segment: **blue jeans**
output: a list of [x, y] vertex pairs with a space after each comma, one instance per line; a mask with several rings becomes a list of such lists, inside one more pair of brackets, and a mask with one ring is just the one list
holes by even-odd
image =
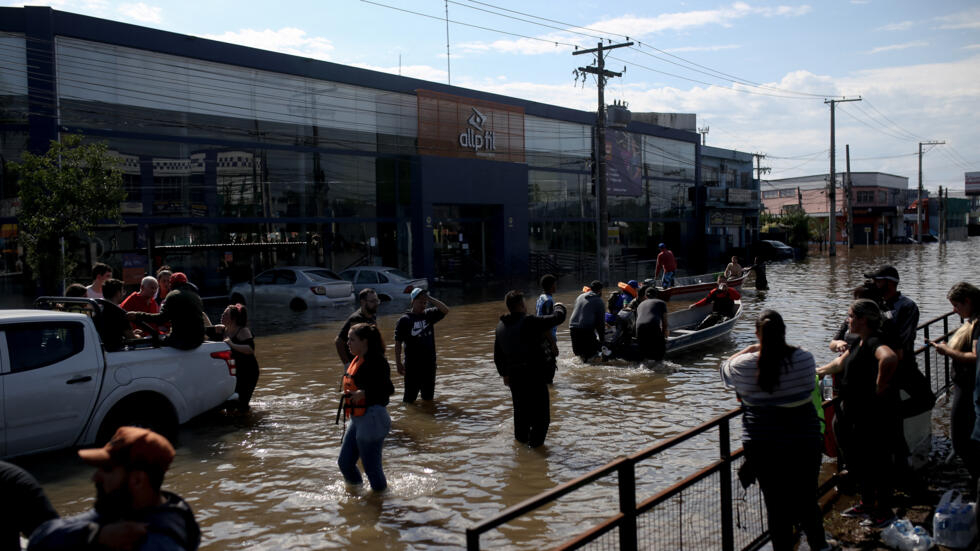
[[390, 431], [391, 419], [385, 407], [379, 404], [368, 407], [363, 416], [351, 417], [351, 426], [347, 429], [338, 458], [338, 465], [345, 479], [351, 484], [362, 484], [361, 474], [357, 466], [358, 458], [362, 463], [373, 491], [382, 491], [388, 486], [382, 467], [382, 449], [384, 440]]
[[662, 288], [666, 289], [667, 288], [674, 286], [674, 272], [673, 271], [669, 272], [664, 272], [662, 283]]

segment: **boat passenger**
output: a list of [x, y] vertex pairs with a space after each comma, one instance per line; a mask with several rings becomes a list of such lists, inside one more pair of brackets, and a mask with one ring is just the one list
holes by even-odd
[[727, 283], [727, 278], [723, 275], [719, 275], [717, 282], [717, 286], [709, 291], [708, 295], [699, 301], [689, 306], [690, 310], [710, 303], [713, 305], [712, 312], [696, 326], [695, 330], [701, 330], [715, 325], [734, 316], [737, 311], [736, 300], [740, 300], [741, 296], [735, 289], [729, 287]]
[[647, 287], [645, 291], [645, 300], [640, 303], [636, 310], [635, 332], [637, 343], [644, 358], [656, 361], [661, 361], [665, 355], [668, 332], [667, 309], [666, 303], [659, 298], [661, 294], [655, 287]]
[[659, 243], [659, 252], [655, 266], [654, 279], [657, 279], [659, 273], [663, 269], [663, 277], [661, 286], [664, 290], [674, 285], [674, 274], [677, 268], [677, 263], [674, 254], [667, 247], [665, 243]]
[[816, 409], [811, 401], [815, 378], [815, 361], [812, 354], [798, 347], [789, 346], [785, 341], [785, 324], [780, 314], [772, 310], [764, 310], [755, 323], [758, 342], [735, 354], [722, 365], [721, 374], [726, 384], [734, 387], [743, 403], [743, 439], [746, 461], [738, 476], [746, 488], [757, 476], [765, 500], [770, 534], [774, 551], [792, 550], [798, 537], [793, 534], [796, 523], [802, 525], [811, 549], [830, 550], [835, 542], [827, 542], [823, 526], [823, 518], [817, 503], [817, 487], [821, 461], [822, 439]]
[[738, 256], [731, 256], [731, 262], [727, 266], [724, 272], [725, 277], [728, 279], [733, 279], [738, 278], [742, 276], [744, 270], [738, 262]]

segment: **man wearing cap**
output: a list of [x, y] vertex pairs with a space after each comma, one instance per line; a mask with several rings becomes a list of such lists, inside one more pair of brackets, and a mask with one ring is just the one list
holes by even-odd
[[[426, 289], [416, 288], [411, 291], [411, 308], [398, 321], [395, 328], [395, 355], [397, 372], [405, 377], [403, 402], [412, 403], [418, 398], [420, 393], [423, 400], [429, 401], [433, 399], [436, 373], [436, 356], [434, 332], [434, 324], [443, 319], [450, 310], [444, 303], [430, 296]], [[404, 363], [401, 357], [404, 346]]]
[[576, 299], [569, 323], [569, 330], [574, 354], [580, 357], [583, 361], [587, 361], [598, 353], [605, 337], [605, 320], [606, 306], [601, 294], [603, 287], [601, 281], [595, 280]]
[[899, 344], [902, 351], [902, 363], [909, 361], [914, 365], [915, 361], [913, 352], [915, 336], [920, 314], [916, 303], [898, 291], [899, 274], [896, 268], [887, 265], [872, 273], [863, 274], [867, 278], [873, 280], [883, 302], [882, 311], [892, 319], [898, 331]]
[[97, 493], [94, 509], [76, 516], [51, 520], [41, 525], [32, 535], [28, 549], [32, 551], [103, 549], [143, 550], [196, 550], [200, 543], [200, 530], [189, 505], [178, 495], [161, 489], [164, 476], [175, 455], [174, 449], [165, 437], [147, 429], [134, 427], [121, 427], [104, 447], [77, 451], [82, 460], [98, 469], [92, 477]]
[[674, 285], [674, 272], [676, 271], [677, 265], [674, 255], [667, 247], [665, 243], [660, 243], [658, 246], [660, 251], [657, 257], [655, 268], [654, 279], [656, 280], [660, 271], [663, 270], [662, 288], [666, 289]]
[[159, 324], [170, 322], [172, 326], [171, 332], [163, 342], [165, 345], [184, 350], [190, 350], [200, 346], [204, 340], [205, 334], [205, 316], [201, 298], [188, 281], [186, 275], [182, 272], [176, 272], [170, 277], [171, 290], [167, 295], [159, 313], [154, 314], [143, 312], [127, 312], [127, 319], [141, 321]]

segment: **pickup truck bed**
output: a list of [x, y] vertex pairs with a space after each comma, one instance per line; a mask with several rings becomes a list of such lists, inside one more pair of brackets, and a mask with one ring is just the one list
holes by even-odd
[[[75, 446], [90, 445], [106, 440], [119, 425], [130, 424], [152, 428], [172, 438], [178, 426], [200, 414], [220, 406], [233, 396], [236, 382], [233, 363], [225, 360], [228, 348], [223, 342], [206, 342], [196, 349], [187, 351], [164, 347], [105, 352], [92, 317], [88, 314], [41, 310], [0, 310], [0, 457], [28, 454]], [[92, 302], [94, 313], [98, 305]]]

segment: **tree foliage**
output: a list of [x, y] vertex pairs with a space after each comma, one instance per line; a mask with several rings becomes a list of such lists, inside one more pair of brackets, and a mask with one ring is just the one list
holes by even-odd
[[71, 276], [75, 264], [68, 257], [62, 264], [60, 241], [82, 235], [91, 237], [97, 224], [104, 221], [121, 224], [120, 204], [126, 197], [116, 159], [110, 155], [105, 143], [83, 143], [79, 136], [68, 135], [63, 137], [61, 142], [52, 141], [47, 153], [40, 156], [24, 152], [21, 162], [14, 164], [19, 186], [20, 210], [18, 214], [21, 241], [25, 249], [27, 264], [41, 283], [44, 290], [51, 292], [58, 281]]

